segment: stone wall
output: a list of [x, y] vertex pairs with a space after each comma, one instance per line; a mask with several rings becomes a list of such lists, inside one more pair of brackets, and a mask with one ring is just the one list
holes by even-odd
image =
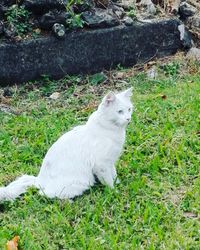
[[145, 22], [136, 22], [130, 26], [122, 25], [110, 28], [91, 30], [84, 30], [77, 32], [70, 32], [66, 34], [63, 39], [58, 39], [54, 36], [50, 36], [34, 39], [30, 39], [15, 43], [0, 43], [0, 84], [7, 84], [20, 83], [26, 81], [38, 79], [43, 75], [47, 75], [52, 78], [57, 79], [69, 74], [76, 74], [97, 72], [106, 69], [110, 69], [119, 64], [123, 66], [128, 66], [147, 61], [153, 58], [170, 55], [183, 48], [191, 46], [191, 41], [186, 30], [181, 41], [179, 28], [180, 22], [177, 20], [165, 20]]

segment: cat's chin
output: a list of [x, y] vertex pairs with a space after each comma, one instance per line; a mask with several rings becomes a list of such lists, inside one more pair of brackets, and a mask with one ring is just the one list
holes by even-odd
[[113, 122], [114, 125], [119, 128], [126, 128], [126, 126], [131, 122], [118, 123], [120, 122]]
[[130, 121], [125, 123], [121, 126], [125, 128], [130, 124]]

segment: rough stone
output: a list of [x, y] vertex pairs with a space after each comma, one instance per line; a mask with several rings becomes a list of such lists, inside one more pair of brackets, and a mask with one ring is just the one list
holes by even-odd
[[95, 11], [87, 11], [82, 13], [82, 18], [86, 24], [88, 26], [92, 28], [100, 28], [111, 27], [119, 25], [120, 23], [117, 17], [113, 15], [108, 11], [110, 10], [105, 10], [97, 8], [96, 7]]
[[123, 8], [123, 9], [128, 11], [133, 8], [135, 8], [136, 4], [136, 0], [117, 0], [117, 4]]
[[119, 18], [122, 19], [125, 15], [126, 14], [123, 8], [116, 5], [112, 4], [110, 8], [110, 12], [114, 14]]
[[64, 11], [60, 11], [55, 10], [51, 11], [48, 11], [50, 12], [46, 13], [40, 17], [38, 18], [39, 26], [39, 27], [43, 29], [48, 30], [52, 29], [52, 28], [55, 23], [59, 23], [65, 25], [66, 25], [66, 19], [70, 17], [69, 13], [68, 13]]
[[55, 9], [60, 10], [65, 10], [66, 8], [67, 0], [24, 0], [23, 2], [23, 6], [30, 11], [32, 11], [34, 13], [39, 14], [49, 12], [47, 11]]
[[86, 11], [90, 11], [90, 10], [94, 9], [95, 6], [94, 1], [90, 0], [86, 0], [81, 3], [79, 4], [74, 4], [73, 7], [73, 11], [78, 14]]
[[14, 26], [12, 25], [7, 26], [4, 30], [4, 33], [5, 37], [9, 39], [10, 40], [14, 41], [16, 36], [17, 36], [17, 34]]
[[3, 13], [4, 14], [8, 7], [9, 7], [14, 4], [16, 4], [16, 0], [1, 0], [0, 3], [0, 17]]
[[192, 35], [192, 38], [194, 43], [196, 47], [200, 47], [200, 16], [198, 12], [197, 14], [188, 18], [187, 17], [186, 24]]
[[187, 49], [189, 49], [190, 48], [192, 43], [191, 40], [192, 40], [191, 35], [187, 30], [184, 24], [180, 24], [179, 26], [178, 24], [178, 29], [180, 33], [180, 39], [182, 42], [183, 46]]
[[12, 97], [13, 95], [13, 91], [9, 88], [5, 88], [3, 92], [3, 96], [6, 97]]
[[195, 47], [192, 47], [188, 52], [186, 56], [187, 58], [187, 59], [195, 61], [200, 62], [200, 49]]
[[55, 37], [62, 38], [63, 38], [65, 34], [65, 26], [63, 24], [55, 23], [53, 26], [52, 31], [53, 29], [53, 33], [57, 36]]
[[125, 25], [129, 26], [133, 25], [134, 22], [132, 18], [125, 16], [127, 17], [124, 17], [123, 21]]
[[111, 1], [109, 0], [94, 0], [95, 6], [98, 8], [107, 9], [111, 3]]
[[1, 1], [0, 5], [3, 6], [9, 6], [7, 7], [11, 6], [11, 5], [16, 3], [16, 0], [1, 0]]
[[0, 21], [0, 34], [1, 36], [4, 32], [4, 22], [2, 21]]
[[140, 5], [144, 7], [145, 8], [145, 12], [149, 14], [154, 15], [156, 14], [156, 9], [154, 5], [151, 0], [142, 0], [140, 3]]
[[190, 28], [199, 28], [200, 30], [200, 16], [198, 15], [194, 15], [196, 16], [189, 17], [187, 20], [187, 24], [188, 24]]
[[145, 62], [153, 58], [166, 56], [174, 53], [183, 48], [183, 41], [180, 40], [180, 33], [178, 29], [180, 21], [169, 19], [171, 20], [154, 21], [147, 23], [136, 22], [131, 26], [120, 25], [115, 27], [95, 30], [82, 30], [78, 32], [74, 32], [66, 33], [63, 39], [58, 39], [53, 36], [38, 38], [31, 40], [26, 40], [16, 43], [0, 43], [0, 84], [4, 85], [8, 84], [21, 83], [26, 81], [39, 79], [43, 75], [47, 75], [53, 79], [58, 79], [68, 74], [75, 74], [100, 72], [104, 69], [110, 69], [118, 65], [127, 66], [131, 66], [135, 64]]
[[150, 79], [156, 79], [158, 74], [158, 73], [155, 67], [150, 68], [147, 72], [147, 77]]
[[6, 12], [8, 8], [4, 6], [0, 3], [0, 20], [4, 18], [5, 12]]
[[183, 20], [187, 19], [189, 17], [194, 15], [197, 11], [197, 9], [191, 5], [185, 2], [182, 2], [180, 5], [179, 10], [180, 18]]

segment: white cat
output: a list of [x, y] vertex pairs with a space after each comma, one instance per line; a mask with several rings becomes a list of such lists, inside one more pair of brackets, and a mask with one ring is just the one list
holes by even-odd
[[37, 187], [41, 193], [51, 198], [56, 197], [63, 199], [70, 199], [81, 194], [95, 184], [95, 175], [101, 183], [113, 188], [115, 180], [117, 176], [115, 164], [121, 153], [125, 139], [125, 130], [127, 125], [130, 121], [133, 108], [130, 99], [132, 90], [129, 89], [125, 91], [117, 94], [111, 92], [104, 97], [97, 110], [89, 118], [85, 125], [79, 126], [61, 136], [49, 149], [44, 159], [38, 177], [24, 175], [5, 187], [0, 187], [0, 200], [13, 200], [21, 194], [25, 192], [28, 187], [33, 186]]

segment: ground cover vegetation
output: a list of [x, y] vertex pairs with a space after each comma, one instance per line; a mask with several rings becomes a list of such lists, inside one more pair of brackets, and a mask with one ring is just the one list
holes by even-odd
[[[6, 242], [16, 235], [20, 236], [19, 249], [30, 249], [34, 250], [45, 249], [158, 249], [185, 249], [196, 250], [200, 249], [200, 180], [199, 137], [200, 133], [199, 120], [200, 104], [199, 100], [200, 86], [200, 73], [198, 64], [175, 57], [135, 67], [131, 69], [124, 69], [119, 65], [118, 70], [86, 77], [67, 77], [59, 81], [52, 81], [46, 76], [40, 81], [28, 83], [24, 85], [1, 89], [4, 96], [1, 100], [3, 104], [11, 107], [15, 112], [0, 112], [0, 140], [1, 150], [0, 185], [7, 184], [20, 175], [24, 173], [37, 175], [42, 159], [50, 145], [62, 134], [76, 125], [84, 123], [89, 115], [95, 110], [103, 95], [110, 90], [120, 90], [130, 86], [134, 87], [132, 99], [136, 110], [132, 117], [132, 121], [127, 130], [127, 137], [123, 154], [117, 164], [118, 174], [121, 182], [112, 190], [99, 184], [80, 197], [76, 198], [73, 203], [56, 199], [48, 199], [39, 195], [36, 189], [29, 189], [28, 193], [13, 202], [0, 202], [0, 249], [4, 249]], [[50, 99], [50, 95], [56, 92], [60, 94], [58, 98]], [[150, 77], [149, 72], [152, 68], [156, 74]]]

